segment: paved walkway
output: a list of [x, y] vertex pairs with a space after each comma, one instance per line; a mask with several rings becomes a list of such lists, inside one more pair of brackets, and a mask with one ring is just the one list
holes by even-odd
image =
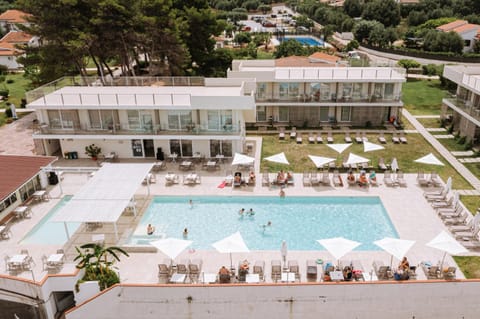
[[403, 109], [403, 114], [417, 130], [421, 134], [422, 134], [427, 141], [449, 162], [457, 171], [460, 174], [477, 190], [480, 190], [480, 180], [458, 160], [451, 154], [449, 150], [444, 147], [437, 139], [426, 130], [420, 122], [405, 109]]
[[[453, 153], [451, 154], [457, 157], [463, 157], [472, 156], [474, 155], [473, 151], [469, 150], [470, 151], [454, 151], [450, 152]], [[479, 163], [480, 162], [480, 158], [478, 158]]]
[[432, 132], [443, 132], [447, 130], [444, 128], [426, 128], [427, 131]]

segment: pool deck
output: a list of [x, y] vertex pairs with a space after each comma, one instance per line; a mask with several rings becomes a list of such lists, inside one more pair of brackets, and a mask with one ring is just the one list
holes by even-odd
[[[152, 196], [159, 195], [180, 195], [185, 197], [186, 205], [190, 196], [278, 196], [279, 188], [261, 186], [261, 175], [257, 169], [257, 186], [217, 188], [224, 179], [226, 170], [231, 170], [229, 163], [222, 164], [221, 169], [216, 172], [197, 171], [201, 176], [201, 184], [190, 186], [181, 183], [170, 186], [165, 185], [165, 172], [175, 170], [181, 175], [186, 173], [174, 169], [179, 165], [168, 163], [168, 168], [156, 174], [156, 183], [150, 185], [150, 196], [145, 185], [140, 186], [135, 197], [139, 213], [136, 217], [129, 213], [124, 213], [117, 223], [120, 235], [119, 241], [115, 241], [112, 225], [107, 224], [95, 231], [87, 231], [83, 224], [69, 242], [62, 246], [48, 245], [20, 244], [21, 239], [59, 202], [61, 197], [66, 194], [74, 194], [89, 178], [88, 173], [65, 173], [61, 185], [49, 186], [50, 201], [32, 204], [32, 218], [20, 220], [12, 226], [12, 239], [0, 241], [0, 249], [4, 255], [12, 256], [19, 253], [20, 249], [28, 249], [36, 264], [31, 272], [23, 271], [16, 276], [40, 281], [47, 273], [42, 268], [41, 256], [53, 254], [59, 247], [66, 250], [67, 262], [60, 272], [68, 274], [75, 270], [73, 260], [76, 254], [74, 247], [91, 241], [92, 235], [96, 233], [106, 234], [106, 245], [121, 245], [137, 225]], [[425, 189], [418, 186], [416, 182], [416, 174], [406, 174], [408, 187], [388, 187], [383, 184], [383, 174], [376, 174], [380, 185], [366, 189], [358, 187], [329, 187], [325, 186], [313, 187], [302, 185], [302, 174], [294, 174], [295, 184], [284, 189], [287, 196], [379, 196], [400, 238], [414, 240], [415, 244], [407, 254], [411, 265], [417, 265], [423, 261], [429, 261], [435, 264], [443, 258], [443, 252], [424, 245], [441, 231], [447, 229], [423, 196]], [[123, 283], [158, 283], [157, 264], [167, 257], [160, 252], [135, 252], [124, 258], [117, 265]], [[202, 259], [204, 273], [216, 273], [222, 265], [229, 266], [229, 254], [220, 254], [213, 250], [203, 251], [192, 251], [186, 250], [175, 259]], [[280, 243], [277, 251], [256, 251], [233, 254], [233, 265], [238, 264], [239, 260], [247, 259], [252, 263], [256, 260], [265, 260], [265, 277], [267, 282], [271, 281], [270, 276], [271, 260], [281, 260]], [[383, 251], [353, 251], [341, 259], [345, 265], [351, 260], [360, 260], [366, 273], [371, 273], [373, 260], [381, 260], [386, 264], [390, 264], [390, 255]], [[306, 260], [313, 259], [334, 260], [331, 255], [319, 246], [319, 251], [288, 251], [287, 260], [296, 259], [300, 266], [301, 280], [306, 282]], [[95, 162], [88, 160], [60, 160], [56, 165], [96, 166]], [[426, 279], [420, 267], [417, 271], [417, 279]], [[451, 257], [447, 256], [444, 262], [449, 265], [456, 265]], [[457, 270], [457, 278], [464, 278], [461, 272]], [[3, 266], [0, 273], [9, 274]], [[399, 261], [394, 258], [393, 264], [394, 268]], [[255, 155], [258, 159], [260, 151], [256, 149]], [[343, 180], [346, 181], [346, 174], [342, 174]]]

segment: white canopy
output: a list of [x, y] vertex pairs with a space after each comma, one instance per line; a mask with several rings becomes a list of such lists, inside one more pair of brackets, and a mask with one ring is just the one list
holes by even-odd
[[121, 215], [138, 189], [144, 179], [152, 168], [153, 163], [144, 163], [140, 164], [106, 164], [99, 170], [95, 174], [63, 207], [59, 209], [51, 221], [60, 222], [110, 222], [115, 223]]
[[255, 160], [255, 158], [245, 155], [239, 153], [235, 153], [234, 158], [231, 165], [243, 165], [253, 163]]
[[355, 164], [366, 163], [370, 161], [369, 159], [356, 155], [352, 153], [350, 153], [348, 158], [345, 164]]
[[272, 162], [289, 165], [289, 163], [286, 157], [284, 152], [283, 152], [265, 158], [263, 159]]
[[[410, 248], [414, 245], [415, 241], [411, 240], [407, 240], [388, 237], [383, 238], [383, 239], [375, 241], [374, 244], [378, 246], [393, 256], [400, 260], [403, 258]], [[392, 265], [392, 259], [391, 262]]]
[[329, 147], [339, 153], [341, 153], [350, 146], [352, 145], [351, 143], [348, 143], [344, 144], [325, 144]]
[[317, 168], [321, 168], [325, 165], [331, 162], [335, 161], [335, 159], [333, 158], [323, 157], [311, 155], [308, 155], [309, 157], [313, 162], [316, 166]]
[[162, 252], [173, 260], [174, 259], [189, 246], [192, 244], [192, 241], [173, 238], [165, 238], [167, 239], [162, 239], [155, 241], [150, 242], [150, 244], [154, 246]]
[[380, 145], [376, 144], [366, 141], [363, 142], [364, 148], [364, 152], [374, 151], [384, 149], [384, 147]]
[[439, 165], [444, 166], [444, 164], [436, 157], [431, 153], [429, 154], [416, 160], [415, 161], [415, 162], [434, 165]]
[[246, 245], [239, 231], [231, 235], [212, 244], [212, 245], [218, 252], [223, 253], [230, 253], [230, 257], [231, 267], [233, 267], [232, 257], [232, 253], [246, 252], [250, 251]]
[[341, 237], [332, 238], [317, 240], [318, 243], [325, 247], [329, 252], [332, 255], [338, 260], [346, 254], [354, 249], [362, 243], [354, 241]]

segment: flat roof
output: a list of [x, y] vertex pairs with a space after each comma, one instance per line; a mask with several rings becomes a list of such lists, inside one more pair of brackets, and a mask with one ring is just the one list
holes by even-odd
[[57, 157], [35, 156], [2, 155], [0, 155], [0, 200], [4, 199], [19, 188], [37, 174], [38, 174], [42, 167], [47, 166], [57, 160]]

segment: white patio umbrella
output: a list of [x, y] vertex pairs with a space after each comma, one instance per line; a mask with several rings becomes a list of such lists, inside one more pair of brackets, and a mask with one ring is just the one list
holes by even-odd
[[317, 240], [317, 242], [323, 246], [333, 257], [339, 261], [341, 257], [342, 257], [354, 249], [362, 243], [354, 241], [341, 237], [332, 238]]
[[252, 163], [255, 161], [255, 158], [245, 155], [239, 153], [235, 153], [234, 158], [231, 165], [244, 165]]
[[366, 158], [362, 157], [352, 153], [350, 153], [348, 158], [345, 164], [357, 164], [369, 162], [370, 160]]
[[351, 143], [346, 143], [348, 144], [326, 144], [326, 146], [327, 146], [339, 153], [341, 153], [346, 149], [352, 145]]
[[449, 177], [447, 180], [445, 188], [447, 194], [451, 189], [452, 187], [452, 177]]
[[423, 157], [416, 160], [414, 161], [416, 162], [426, 164], [437, 165], [444, 166], [444, 164], [436, 157], [431, 153], [429, 153], [429, 154]]
[[189, 246], [193, 243], [191, 242], [193, 241], [174, 238], [165, 238], [167, 239], [162, 239], [155, 241], [149, 243], [158, 249], [173, 260]]
[[415, 241], [411, 240], [400, 239], [388, 237], [386, 237], [380, 240], [374, 241], [374, 244], [378, 246], [393, 256], [391, 256], [390, 266], [392, 267], [393, 257], [395, 257], [401, 261], [410, 248], [414, 245]]
[[469, 251], [459, 243], [445, 231], [443, 231], [429, 242], [426, 245], [430, 247], [438, 249], [445, 252], [441, 264], [441, 268], [443, 268], [444, 261], [447, 253], [452, 254], [450, 255], [455, 255], [467, 252]]
[[393, 158], [392, 162], [391, 163], [391, 169], [394, 173], [395, 172], [399, 169], [398, 163], [396, 158]]
[[313, 162], [317, 168], [321, 168], [325, 165], [336, 160], [335, 158], [321, 157], [320, 156], [308, 155], [309, 157]]
[[384, 147], [380, 145], [366, 141], [363, 142], [364, 148], [364, 152], [374, 151], [384, 149]]
[[281, 246], [281, 254], [284, 264], [286, 264], [287, 252], [288, 251], [287, 244], [285, 240], [283, 240]]
[[243, 239], [239, 231], [231, 235], [212, 244], [212, 245], [218, 252], [223, 253], [229, 253], [230, 255], [231, 268], [233, 268], [232, 253], [250, 252]]
[[289, 165], [289, 163], [286, 157], [284, 152], [283, 152], [265, 158], [263, 159], [272, 162]]

